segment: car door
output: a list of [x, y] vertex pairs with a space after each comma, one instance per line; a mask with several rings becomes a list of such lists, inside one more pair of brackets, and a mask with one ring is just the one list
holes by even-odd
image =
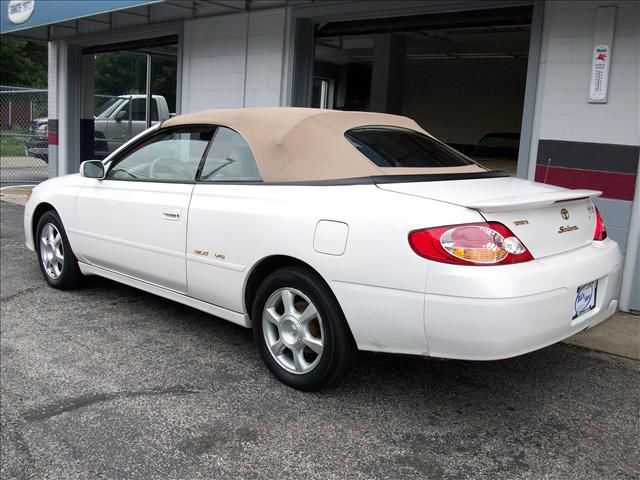
[[206, 156], [193, 193], [190, 207], [187, 237], [187, 274], [189, 296], [238, 312], [242, 312], [242, 286], [247, 273], [247, 257], [249, 250], [246, 246], [247, 242], [253, 242], [256, 238], [247, 238], [253, 217], [252, 210], [255, 201], [252, 194], [257, 186], [251, 184], [262, 181], [250, 147], [240, 134], [226, 127], [218, 127]]
[[81, 191], [76, 204], [76, 231], [79, 241], [78, 258], [88, 263], [180, 292], [186, 292], [186, 271], [185, 258], [187, 214], [198, 166], [214, 131], [211, 127], [190, 127], [159, 131], [131, 146], [109, 163], [106, 176], [103, 180], [89, 180]]

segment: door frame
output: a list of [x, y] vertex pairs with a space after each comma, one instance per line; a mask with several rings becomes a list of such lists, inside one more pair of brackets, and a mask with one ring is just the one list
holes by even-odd
[[533, 136], [536, 96], [540, 62], [544, 9], [544, 2], [540, 0], [514, 0], [510, 1], [490, 0], [485, 1], [461, 0], [457, 2], [432, 2], [420, 5], [410, 1], [398, 0], [394, 2], [363, 1], [345, 4], [304, 5], [288, 8], [286, 24], [285, 72], [282, 105], [287, 106], [310, 106], [312, 93], [315, 42], [314, 33], [315, 25], [336, 21], [365, 20], [388, 17], [454, 12], [523, 6], [533, 6], [524, 100], [517, 171], [518, 178], [531, 179], [533, 175], [531, 166], [535, 167], [535, 162], [531, 158], [531, 143]]
[[82, 116], [82, 97], [76, 94], [80, 91], [85, 91], [82, 60], [83, 50], [90, 48], [106, 47], [127, 42], [143, 42], [169, 36], [177, 36], [178, 52], [177, 56], [176, 103], [176, 113], [181, 114], [184, 36], [184, 21], [174, 21], [150, 25], [143, 25], [104, 32], [93, 33], [67, 37], [50, 42], [56, 54], [49, 53], [51, 58], [49, 65], [49, 78], [55, 77], [55, 83], [50, 80], [49, 97], [49, 118], [58, 120], [58, 141], [57, 154], [49, 155], [53, 162], [50, 166], [50, 176], [59, 176], [77, 172], [80, 164], [81, 157], [79, 128]]

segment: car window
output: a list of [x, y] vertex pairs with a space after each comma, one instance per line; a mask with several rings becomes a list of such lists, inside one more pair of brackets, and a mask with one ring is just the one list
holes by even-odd
[[113, 97], [108, 100], [102, 105], [97, 109], [98, 111], [96, 115], [97, 118], [108, 118], [125, 100], [119, 97]]
[[223, 181], [260, 181], [261, 179], [254, 157], [249, 146], [240, 134], [226, 127], [219, 127], [217, 130], [208, 153], [199, 178], [200, 181], [208, 182]]
[[207, 146], [213, 135], [214, 129], [190, 128], [163, 132], [139, 145], [132, 151], [127, 153], [109, 169], [106, 178], [122, 180], [139, 181], [194, 181], [197, 169]]
[[355, 128], [347, 131], [345, 136], [349, 142], [371, 161], [379, 167], [447, 167], [464, 166], [474, 163], [458, 152], [442, 143], [422, 133], [412, 130], [403, 128], [383, 126], [368, 126]]

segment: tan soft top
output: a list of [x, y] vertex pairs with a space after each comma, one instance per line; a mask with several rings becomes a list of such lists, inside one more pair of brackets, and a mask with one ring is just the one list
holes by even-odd
[[271, 108], [218, 109], [177, 116], [162, 123], [163, 127], [200, 124], [209, 124], [229, 127], [242, 135], [250, 145], [263, 180], [268, 182], [291, 181], [318, 181], [372, 176], [441, 173], [465, 173], [486, 171], [477, 165], [442, 168], [382, 168], [377, 166], [360, 153], [344, 136], [345, 131], [355, 127], [380, 125], [400, 127], [426, 133], [416, 122], [406, 117], [380, 113], [336, 111], [323, 109], [275, 107]]

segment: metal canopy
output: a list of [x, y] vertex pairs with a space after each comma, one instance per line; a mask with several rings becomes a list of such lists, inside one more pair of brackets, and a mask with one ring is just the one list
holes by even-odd
[[[121, 0], [32, 0], [0, 0], [2, 23], [1, 33], [33, 40], [49, 41], [82, 34], [104, 32], [137, 26], [156, 24], [172, 21], [237, 13], [311, 3], [311, 0]], [[10, 18], [19, 22], [13, 23]]]
[[0, 34], [16, 32], [105, 13], [159, 2], [162, 0], [92, 0], [81, 2], [73, 0], [44, 1], [39, 0], [1, 0], [0, 4], [2, 13]]

